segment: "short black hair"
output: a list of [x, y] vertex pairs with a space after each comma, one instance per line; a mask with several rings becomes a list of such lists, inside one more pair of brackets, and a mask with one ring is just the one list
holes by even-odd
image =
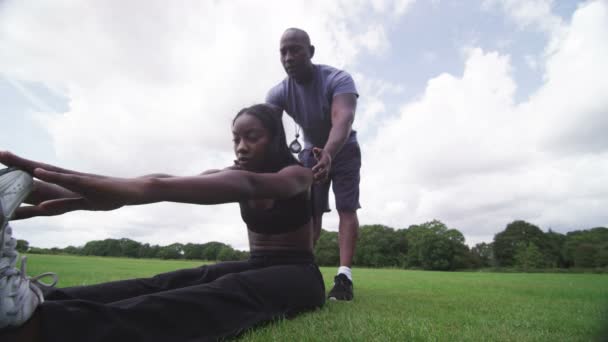
[[294, 32], [296, 33], [304, 39], [308, 46], [312, 46], [310, 38], [307, 32], [299, 28], [292, 27], [286, 29], [283, 34], [284, 35], [288, 32]]
[[299, 164], [298, 160], [292, 154], [287, 145], [285, 132], [281, 118], [282, 114], [282, 109], [276, 106], [269, 104], [256, 104], [249, 107], [244, 108], [239, 111], [234, 118], [232, 124], [234, 124], [237, 118], [244, 114], [248, 114], [256, 117], [269, 132], [271, 140], [268, 147], [269, 159], [264, 164], [264, 168], [261, 172], [276, 172], [289, 165]]

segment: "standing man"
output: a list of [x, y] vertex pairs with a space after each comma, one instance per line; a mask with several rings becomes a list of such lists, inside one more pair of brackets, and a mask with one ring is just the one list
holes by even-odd
[[311, 63], [315, 50], [307, 33], [301, 29], [289, 28], [283, 34], [280, 41], [280, 60], [288, 76], [268, 92], [266, 101], [279, 107], [290, 115], [303, 130], [305, 147], [299, 154], [300, 160], [306, 167], [311, 167], [316, 183], [313, 187], [313, 197], [314, 243], [318, 240], [321, 229], [323, 212], [329, 212], [328, 199], [330, 182], [334, 191], [339, 219], [339, 232], [340, 266], [334, 281], [334, 286], [328, 295], [328, 299], [341, 300], [353, 300], [353, 288], [351, 268], [359, 227], [357, 211], [360, 207], [359, 200], [359, 190], [361, 155], [355, 131], [351, 129], [354, 119], [358, 95], [353, 79], [348, 73], [330, 66]]

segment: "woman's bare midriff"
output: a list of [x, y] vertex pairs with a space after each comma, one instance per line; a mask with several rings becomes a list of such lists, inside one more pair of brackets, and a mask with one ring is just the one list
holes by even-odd
[[312, 220], [294, 231], [278, 234], [264, 234], [258, 233], [248, 230], [250, 247], [250, 251], [312, 251], [313, 250], [312, 231]]

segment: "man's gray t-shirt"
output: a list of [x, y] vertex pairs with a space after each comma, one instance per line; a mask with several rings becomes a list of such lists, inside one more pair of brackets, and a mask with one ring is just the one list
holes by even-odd
[[[306, 148], [313, 146], [323, 148], [327, 141], [331, 127], [331, 108], [334, 95], [350, 93], [358, 95], [353, 79], [347, 72], [325, 65], [314, 65], [314, 73], [312, 81], [306, 84], [299, 84], [288, 76], [282, 82], [271, 88], [266, 97], [266, 102], [280, 107], [292, 117], [296, 123], [302, 127]], [[353, 131], [347, 142], [356, 141], [356, 135]]]

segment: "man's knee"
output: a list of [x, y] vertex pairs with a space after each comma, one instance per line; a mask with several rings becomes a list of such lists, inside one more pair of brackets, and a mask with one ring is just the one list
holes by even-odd
[[358, 238], [359, 225], [357, 213], [356, 211], [338, 211], [340, 223], [340, 228], [345, 229], [353, 233]]

